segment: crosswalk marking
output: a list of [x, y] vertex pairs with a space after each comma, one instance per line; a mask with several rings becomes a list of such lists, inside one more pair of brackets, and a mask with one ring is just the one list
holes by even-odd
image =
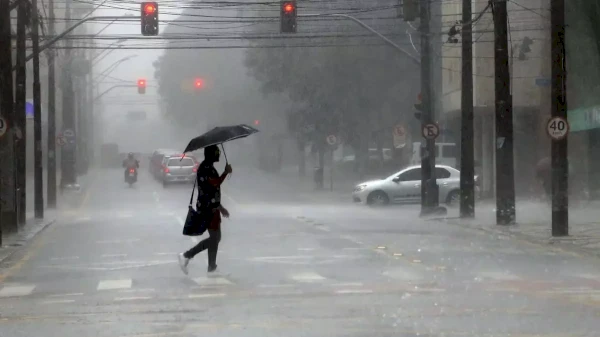
[[493, 271], [495, 272], [480, 272], [476, 275], [480, 278], [505, 281], [512, 281], [519, 280], [521, 279], [517, 276], [513, 274], [506, 272], [497, 272]]
[[191, 299], [200, 298], [204, 298], [219, 297], [223, 297], [227, 295], [224, 293], [209, 293], [205, 294], [191, 294], [187, 297]]
[[118, 297], [113, 300], [118, 301], [128, 301], [141, 300], [145, 300], [152, 299], [152, 297], [146, 296], [140, 296], [136, 297]]
[[131, 288], [132, 284], [132, 280], [130, 279], [123, 279], [119, 280], [108, 280], [100, 281], [98, 285], [97, 290], [109, 290], [122, 289], [126, 289]]
[[77, 296], [81, 296], [85, 294], [83, 293], [66, 293], [64, 294], [54, 294], [47, 296], [50, 297], [64, 297]]
[[32, 293], [33, 291], [36, 287], [35, 285], [27, 285], [23, 284], [21, 285], [17, 285], [7, 286], [3, 287], [0, 291], [0, 298], [5, 297], [26, 296]]
[[291, 278], [296, 281], [299, 282], [306, 282], [306, 283], [322, 281], [326, 280], [326, 278], [318, 274], [311, 272], [304, 272], [306, 273], [301, 273], [292, 275]]
[[201, 286], [205, 286], [224, 285], [229, 285], [233, 284], [233, 283], [225, 278], [219, 277], [200, 277], [194, 279], [194, 282]]
[[367, 289], [343, 289], [339, 290], [336, 290], [335, 293], [338, 294], [368, 294], [373, 293], [373, 290]]
[[76, 300], [68, 299], [64, 299], [60, 300], [50, 300], [42, 302], [42, 304], [47, 304], [45, 305], [52, 304], [61, 304], [74, 303], [75, 301]]

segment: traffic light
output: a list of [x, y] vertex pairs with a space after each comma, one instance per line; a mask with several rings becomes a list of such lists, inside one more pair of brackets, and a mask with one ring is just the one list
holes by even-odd
[[255, 126], [257, 126], [261, 123], [260, 122], [259, 120], [255, 120], [254, 123]]
[[281, 26], [281, 33], [296, 33], [297, 29], [296, 19], [297, 17], [297, 13], [296, 0], [286, 0], [280, 2], [281, 10], [280, 16]]
[[196, 78], [194, 81], [194, 88], [198, 90], [204, 88], [204, 81], [200, 78]]
[[421, 93], [419, 93], [417, 99], [417, 103], [414, 104], [415, 109], [419, 111], [417, 112], [415, 112], [414, 115], [416, 119], [421, 120], [421, 117], [423, 110], [422, 98]]
[[403, 0], [402, 9], [402, 15], [404, 19], [405, 22], [411, 22], [415, 21], [419, 14], [419, 0]]
[[144, 79], [140, 79], [137, 81], [138, 93], [141, 94], [145, 94], [146, 88], [146, 80]]
[[159, 29], [158, 12], [158, 6], [157, 2], [141, 2], [141, 29], [142, 35], [147, 36], [154, 36], [158, 35]]

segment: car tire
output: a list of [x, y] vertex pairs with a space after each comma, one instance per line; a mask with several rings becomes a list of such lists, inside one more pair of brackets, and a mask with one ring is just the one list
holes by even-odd
[[458, 190], [453, 190], [449, 192], [446, 198], [446, 204], [451, 207], [458, 205], [460, 202], [460, 191]]
[[367, 198], [367, 204], [371, 206], [379, 206], [388, 205], [390, 201], [388, 196], [385, 192], [381, 191], [375, 191], [371, 193], [370, 193]]

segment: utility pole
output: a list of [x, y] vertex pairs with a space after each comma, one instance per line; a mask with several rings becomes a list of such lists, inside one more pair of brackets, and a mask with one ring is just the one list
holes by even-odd
[[[567, 121], [567, 106], [566, 83], [567, 79], [566, 66], [565, 41], [565, 0], [552, 0], [551, 5], [551, 44], [552, 76], [551, 84], [552, 86], [552, 106], [551, 113], [553, 118], [560, 117]], [[561, 139], [552, 140], [551, 147], [552, 179], [552, 236], [568, 236], [568, 217], [568, 153], [567, 155], [568, 147], [567, 135]]]
[[[421, 124], [423, 130], [426, 125], [434, 123], [432, 97], [431, 74], [431, 65], [430, 24], [430, 14], [431, 0], [420, 1], [420, 24], [421, 46], [421, 88], [422, 104], [423, 110], [421, 114]], [[425, 148], [422, 145], [421, 162], [421, 215], [431, 214], [435, 210], [439, 204], [439, 194], [435, 171], [435, 139], [427, 139]]]
[[508, 53], [507, 0], [494, 0], [493, 12], [495, 31], [495, 98], [496, 132], [496, 215], [497, 225], [507, 225], [514, 224], [516, 215], [515, 202], [514, 168], [513, 147], [513, 126], [512, 103]]
[[39, 22], [37, 0], [31, 0], [32, 6], [32, 23], [31, 27], [32, 43], [32, 52], [34, 53], [33, 62], [33, 90], [34, 112], [34, 159], [35, 179], [34, 208], [35, 218], [40, 219], [44, 218], [43, 175], [42, 158], [43, 160], [42, 143], [41, 114], [41, 95], [39, 49]]
[[[48, 63], [48, 113], [47, 158], [47, 203], [49, 208], [56, 208], [57, 204], [57, 193], [56, 188], [57, 184], [56, 167], [56, 95], [55, 64], [55, 49], [48, 49], [47, 55]], [[55, 36], [55, 23], [54, 0], [49, 0], [48, 26], [49, 36]]]
[[26, 142], [27, 138], [26, 134], [26, 63], [25, 59], [26, 55], [26, 28], [28, 17], [28, 2], [24, 1], [18, 1], [17, 14], [17, 30], [16, 53], [16, 63], [17, 67], [16, 71], [15, 106], [15, 127], [20, 130], [20, 138], [15, 139], [16, 176], [17, 196], [16, 200], [17, 208], [17, 220], [19, 225], [26, 223], [26, 209], [27, 205], [26, 198], [27, 173], [26, 168]]
[[461, 193], [460, 204], [460, 218], [473, 218], [475, 214], [474, 195], [474, 144], [473, 140], [474, 136], [473, 121], [474, 117], [473, 108], [473, 71], [472, 20], [472, 4], [471, 0], [463, 0], [462, 37], [462, 70], [461, 93], [461, 150], [460, 173], [460, 189]]
[[[75, 130], [75, 106], [73, 85], [72, 62], [73, 52], [72, 54], [73, 39], [66, 39], [65, 62], [63, 66], [63, 92], [62, 102], [63, 112], [62, 116], [63, 120], [63, 132], [66, 130]], [[77, 178], [75, 165], [76, 161], [76, 143], [68, 139], [66, 144], [62, 147], [61, 156], [61, 189], [68, 185], [72, 185], [76, 183]], [[72, 0], [66, 0], [66, 5], [65, 16], [68, 23], [71, 18], [71, 4]]]
[[0, 0], [0, 114], [6, 124], [4, 127], [8, 128], [7, 132], [0, 138], [0, 168], [0, 232], [7, 228], [7, 224], [16, 224], [15, 171], [14, 144], [13, 129], [15, 124], [13, 99], [14, 101], [12, 67], [12, 50], [11, 33], [10, 4], [8, 0]]

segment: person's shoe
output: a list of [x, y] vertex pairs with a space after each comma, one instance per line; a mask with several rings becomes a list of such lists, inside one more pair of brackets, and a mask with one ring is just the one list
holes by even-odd
[[191, 259], [186, 258], [183, 253], [179, 253], [181, 254], [178, 254], [178, 259], [179, 265], [181, 269], [185, 275], [188, 275], [188, 268], [189, 260]]
[[210, 273], [215, 272], [217, 268], [217, 265], [213, 265], [215, 266], [208, 266], [207, 272], [208, 271]]

